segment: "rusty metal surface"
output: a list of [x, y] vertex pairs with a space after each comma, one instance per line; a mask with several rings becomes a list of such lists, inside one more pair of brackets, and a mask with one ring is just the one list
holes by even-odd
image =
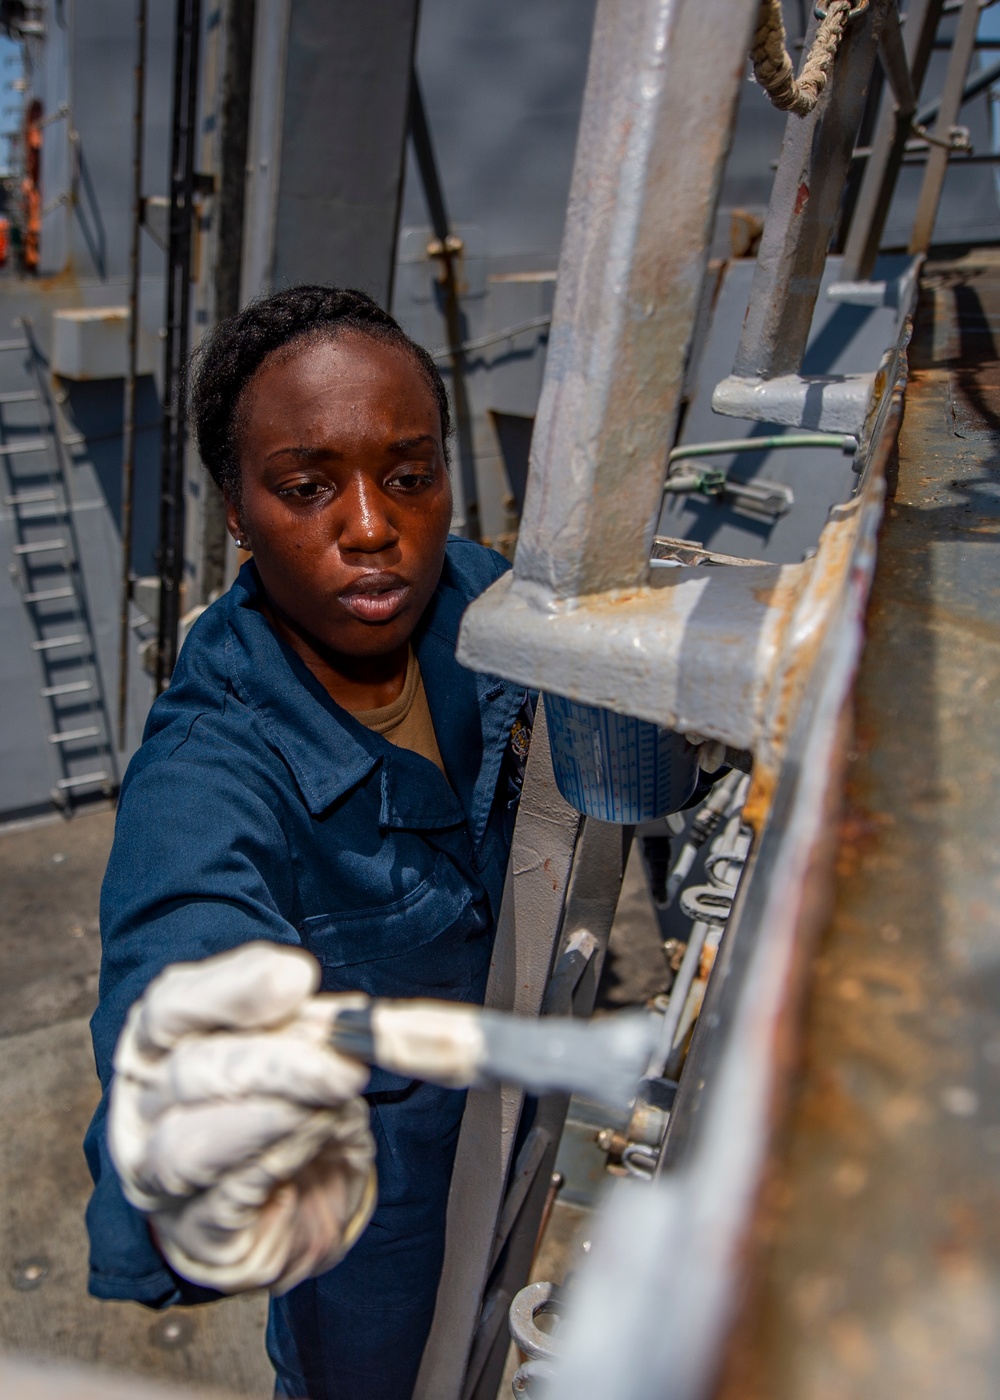
[[997, 1393], [1000, 1364], [1000, 736], [996, 720], [1000, 681], [1000, 475], [996, 464], [1000, 430], [1000, 255], [995, 250], [926, 269], [895, 481], [883, 531], [855, 705], [855, 733], [839, 840], [835, 908], [814, 966], [804, 1060], [784, 1147], [757, 1222], [758, 1262], [718, 1400], [880, 1400], [887, 1396], [985, 1400]]
[[516, 574], [507, 574], [473, 605], [464, 617], [457, 655], [463, 663], [483, 672], [491, 669], [547, 691], [643, 718], [682, 732], [693, 730], [736, 747], [751, 748], [759, 736], [765, 705], [790, 618], [815, 569], [812, 562], [711, 569], [689, 565], [659, 572], [652, 586], [595, 595], [576, 603], [569, 601], [539, 609], [518, 587]]
[[571, 1301], [551, 1400], [704, 1400], [713, 1391], [726, 1340], [742, 1301], [746, 1247], [776, 1125], [782, 1117], [806, 960], [822, 918], [831, 865], [831, 805], [841, 790], [842, 722], [861, 645], [864, 609], [874, 564], [874, 537], [881, 515], [886, 465], [895, 442], [906, 358], [902, 358], [898, 378], [877, 376], [870, 447], [857, 498], [835, 514], [823, 535], [815, 569], [789, 623], [790, 659], [776, 677], [766, 724], [768, 741], [756, 756], [754, 783], [744, 814], [760, 837], [741, 887], [674, 1107], [655, 1182], [618, 1182], [594, 1226], [593, 1247]]

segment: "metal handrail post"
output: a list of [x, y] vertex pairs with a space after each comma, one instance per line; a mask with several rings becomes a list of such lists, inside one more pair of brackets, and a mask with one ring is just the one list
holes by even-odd
[[973, 56], [979, 19], [979, 0], [964, 0], [948, 64], [938, 117], [933, 134], [934, 140], [929, 153], [910, 242], [910, 253], [926, 253], [929, 248], [942, 192], [950, 152], [947, 143], [961, 107], [966, 76]]
[[[897, 99], [895, 104], [887, 97], [879, 118], [871, 154], [868, 159], [844, 250], [841, 277], [845, 283], [869, 278], [872, 274], [909, 137], [914, 113]], [[903, 41], [913, 93], [918, 97], [924, 81], [945, 0], [915, 0], [908, 11]]]
[[757, 6], [754, 0], [653, 0], [627, 5], [601, 0], [597, 13], [560, 264], [546, 371], [531, 449], [531, 464], [515, 562], [515, 581], [567, 598], [644, 581], [661, 500], [666, 451], [672, 440], [718, 195]]
[[916, 111], [917, 97], [912, 79], [911, 68], [903, 37], [901, 20], [898, 10], [891, 5], [886, 13], [886, 20], [882, 32], [879, 53], [880, 63], [892, 90], [899, 111], [908, 115]]
[[[734, 370], [734, 378], [762, 381], [797, 374], [802, 364], [830, 241], [834, 228], [888, 8], [897, 0], [878, 0], [849, 23], [836, 57], [830, 81], [813, 112], [804, 118], [789, 117], [764, 229]], [[808, 49], [818, 25], [814, 17], [805, 43]]]

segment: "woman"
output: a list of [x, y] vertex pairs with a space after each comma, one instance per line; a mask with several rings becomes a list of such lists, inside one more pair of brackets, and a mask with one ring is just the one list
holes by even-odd
[[[462, 611], [506, 567], [499, 555], [449, 536], [448, 404], [435, 364], [373, 301], [358, 292], [303, 286], [261, 300], [218, 328], [200, 355], [191, 398], [201, 458], [224, 492], [230, 533], [251, 555], [231, 589], [199, 619], [185, 644], [169, 689], [152, 708], [143, 742], [123, 782], [115, 841], [102, 894], [103, 965], [93, 1039], [105, 1094], [86, 1141], [95, 1188], [89, 1211], [93, 1294], [161, 1307], [215, 1296], [171, 1268], [153, 1240], [169, 1231], [169, 1211], [147, 1218], [127, 1201], [108, 1149], [106, 1123], [112, 1055], [130, 1008], [167, 964], [202, 961], [259, 940], [309, 951], [321, 965], [323, 990], [482, 1001], [504, 879], [531, 707], [524, 689], [459, 667], [454, 649]], [[272, 1302], [267, 1342], [282, 1394], [320, 1400], [403, 1400], [410, 1394], [431, 1320], [442, 1255], [446, 1198], [463, 1104], [462, 1095], [375, 1071], [368, 1086], [380, 1198], [370, 1224], [339, 1266], [299, 1284]], [[190, 1006], [213, 1000], [228, 963], [191, 969]], [[367, 1216], [357, 1201], [345, 1245]]]

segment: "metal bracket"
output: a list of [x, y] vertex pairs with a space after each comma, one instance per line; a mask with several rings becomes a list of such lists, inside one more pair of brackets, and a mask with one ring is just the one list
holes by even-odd
[[786, 625], [813, 566], [808, 563], [708, 569], [696, 566], [657, 570], [655, 585], [561, 602], [508, 573], [469, 607], [462, 622], [457, 655], [462, 663], [478, 671], [498, 670], [527, 685], [628, 714], [685, 732], [693, 730], [737, 748], [752, 748], [757, 738], [767, 691], [778, 660]]
[[830, 376], [804, 376], [794, 374], [765, 379], [731, 375], [718, 384], [713, 394], [712, 407], [716, 413], [733, 417], [833, 432], [848, 433], [858, 436], [862, 431], [875, 380], [874, 374], [857, 374]]
[[558, 1312], [560, 1302], [558, 1289], [551, 1282], [535, 1282], [522, 1289], [512, 1301], [509, 1312], [509, 1324], [511, 1336], [515, 1343], [526, 1356], [534, 1360], [550, 1360], [557, 1355], [550, 1336], [541, 1332], [534, 1319], [539, 1315]]

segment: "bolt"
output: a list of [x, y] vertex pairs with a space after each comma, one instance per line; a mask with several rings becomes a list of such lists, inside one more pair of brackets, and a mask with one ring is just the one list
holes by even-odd
[[679, 939], [672, 938], [665, 941], [663, 947], [665, 956], [672, 971], [677, 972], [681, 965], [686, 949], [686, 943]]

